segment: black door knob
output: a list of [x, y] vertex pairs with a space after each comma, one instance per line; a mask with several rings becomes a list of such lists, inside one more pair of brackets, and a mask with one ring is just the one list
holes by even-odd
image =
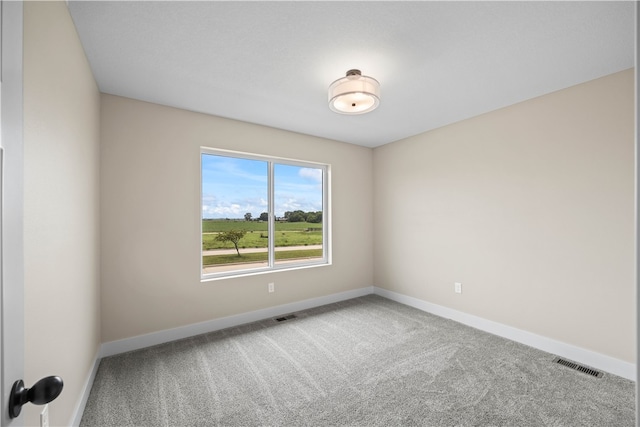
[[52, 401], [58, 397], [62, 391], [63, 387], [63, 379], [57, 376], [50, 376], [37, 381], [32, 387], [28, 389], [24, 387], [24, 382], [21, 380], [16, 381], [13, 385], [9, 399], [9, 414], [10, 418], [16, 418], [21, 413], [21, 408], [25, 403], [30, 402], [37, 405], [43, 405]]

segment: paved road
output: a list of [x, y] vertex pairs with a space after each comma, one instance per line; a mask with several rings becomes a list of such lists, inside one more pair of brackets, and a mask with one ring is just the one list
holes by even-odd
[[[310, 245], [306, 246], [296, 246], [276, 247], [274, 251], [308, 250], [315, 249], [322, 249], [322, 245]], [[215, 250], [211, 250], [203, 251], [203, 255], [218, 255], [237, 254], [236, 249], [217, 249]], [[240, 253], [252, 253], [267, 252], [267, 248], [246, 248], [244, 249], [240, 248]]]

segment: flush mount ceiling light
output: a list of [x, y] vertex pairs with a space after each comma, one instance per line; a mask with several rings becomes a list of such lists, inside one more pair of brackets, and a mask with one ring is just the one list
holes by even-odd
[[361, 114], [369, 112], [378, 107], [380, 94], [380, 85], [378, 81], [370, 77], [362, 76], [360, 70], [353, 69], [346, 72], [346, 76], [335, 81], [330, 85], [328, 93], [329, 105], [332, 111], [343, 114]]

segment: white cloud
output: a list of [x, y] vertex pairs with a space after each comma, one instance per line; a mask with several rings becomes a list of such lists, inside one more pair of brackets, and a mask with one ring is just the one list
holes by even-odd
[[[203, 185], [202, 208], [202, 218], [235, 218], [242, 219], [248, 211], [255, 219], [263, 212], [268, 211], [268, 201], [265, 196], [265, 187], [239, 182], [234, 178], [229, 179], [228, 174], [224, 179], [214, 184]], [[289, 175], [283, 173], [280, 181], [276, 180], [275, 203], [276, 215], [281, 216], [287, 211], [301, 210], [306, 212], [322, 210], [322, 187], [323, 169], [311, 168], [300, 168]], [[228, 164], [226, 170], [229, 174], [237, 172], [232, 164]]]
[[301, 178], [310, 180], [318, 183], [322, 183], [322, 169], [310, 168], [301, 168], [299, 171], [299, 175]]
[[202, 205], [202, 214], [203, 218], [243, 218], [246, 212], [251, 213], [254, 217], [258, 217], [261, 213], [267, 211], [267, 207], [268, 203], [266, 199], [260, 198], [242, 198], [234, 200], [229, 200], [225, 198], [219, 199], [211, 195], [204, 195]]

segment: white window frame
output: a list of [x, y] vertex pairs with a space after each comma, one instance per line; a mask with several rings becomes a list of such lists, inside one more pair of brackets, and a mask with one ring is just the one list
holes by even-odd
[[[331, 166], [327, 164], [279, 157], [205, 147], [200, 147], [199, 160], [200, 173], [199, 228], [200, 266], [201, 282], [227, 278], [268, 273], [273, 272], [321, 266], [331, 265], [331, 210], [330, 205], [331, 199], [330, 195], [331, 189]], [[264, 161], [268, 164], [268, 231], [268, 266], [262, 267], [211, 273], [204, 273], [202, 241], [202, 225], [203, 221], [202, 214], [203, 189], [202, 160], [202, 155], [212, 155], [242, 159]], [[274, 172], [276, 164], [322, 169], [323, 173], [322, 185], [323, 189], [322, 226], [323, 233], [322, 258], [309, 259], [298, 262], [289, 262], [285, 264], [275, 264], [275, 226], [274, 203], [275, 195]]]

